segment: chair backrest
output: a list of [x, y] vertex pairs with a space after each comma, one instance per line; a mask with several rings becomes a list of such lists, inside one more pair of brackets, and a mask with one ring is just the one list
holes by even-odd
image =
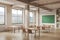
[[45, 27], [43, 25], [42, 30], [45, 30]]
[[25, 31], [26, 33], [26, 29], [22, 29], [24, 33]]
[[33, 25], [28, 26], [31, 28], [33, 28]]
[[32, 33], [32, 30], [28, 29], [28, 33]]
[[22, 25], [21, 24], [20, 29], [23, 29], [25, 27]]
[[37, 26], [38, 31], [40, 28], [40, 26]]

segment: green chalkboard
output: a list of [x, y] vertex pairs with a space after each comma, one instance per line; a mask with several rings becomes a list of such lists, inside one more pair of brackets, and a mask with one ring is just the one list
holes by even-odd
[[55, 23], [55, 15], [43, 15], [42, 18], [42, 23]]

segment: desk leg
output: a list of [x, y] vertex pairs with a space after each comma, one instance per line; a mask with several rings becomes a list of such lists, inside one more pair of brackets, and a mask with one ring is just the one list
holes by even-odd
[[15, 33], [15, 28], [13, 28], [13, 33]]
[[35, 31], [35, 38], [36, 36], [36, 29]]
[[40, 36], [40, 28], [39, 30], [39, 38]]
[[29, 40], [29, 33], [27, 33], [27, 40]]

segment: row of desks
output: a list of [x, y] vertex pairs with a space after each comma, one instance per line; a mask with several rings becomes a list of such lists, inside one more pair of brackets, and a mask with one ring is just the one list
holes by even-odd
[[[19, 30], [17, 31], [22, 30], [23, 31], [24, 30], [26, 34], [27, 33], [29, 37], [29, 34], [31, 34], [30, 31], [32, 32], [33, 30], [36, 38], [36, 34], [38, 30], [39, 35], [40, 37], [40, 28], [26, 28], [14, 27], [7, 27], [6, 30], [10, 30], [15, 33], [16, 30]], [[23, 32], [23, 33], [24, 33], [24, 32]]]

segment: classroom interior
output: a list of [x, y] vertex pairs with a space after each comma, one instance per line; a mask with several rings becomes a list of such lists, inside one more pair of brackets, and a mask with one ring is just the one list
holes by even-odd
[[60, 40], [60, 0], [0, 0], [0, 40]]

